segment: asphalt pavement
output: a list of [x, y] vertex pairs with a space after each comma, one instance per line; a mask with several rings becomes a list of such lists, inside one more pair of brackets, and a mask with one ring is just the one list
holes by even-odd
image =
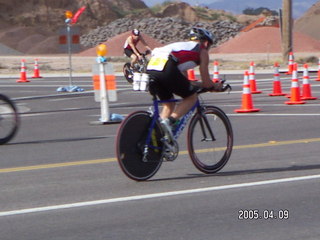
[[[136, 182], [129, 179], [122, 173], [115, 157], [115, 140], [119, 124], [97, 124], [101, 115], [99, 102], [95, 102], [91, 76], [74, 76], [73, 84], [82, 88], [84, 92], [56, 92], [57, 88], [69, 85], [68, 76], [48, 76], [25, 83], [17, 83], [15, 78], [1, 77], [0, 82], [1, 92], [9, 96], [15, 101], [20, 113], [21, 125], [15, 138], [1, 147], [0, 166], [0, 231], [2, 240], [23, 239], [37, 240], [44, 239], [224, 239], [320, 239], [319, 221], [320, 179], [319, 145], [320, 99], [308, 101], [299, 105], [287, 105], [288, 98], [284, 96], [270, 97], [272, 91], [273, 75], [260, 73], [256, 75], [257, 88], [263, 93], [252, 94], [253, 106], [262, 110], [255, 113], [235, 113], [242, 103], [243, 74], [225, 74], [233, 89], [231, 93], [208, 93], [201, 96], [207, 104], [216, 105], [226, 112], [232, 124], [234, 133], [234, 148], [230, 160], [220, 172], [212, 175], [206, 175], [198, 171], [190, 161], [184, 135], [179, 138], [180, 156], [173, 162], [164, 162], [156, 175], [147, 182]], [[130, 86], [121, 75], [117, 75], [118, 102], [109, 102], [109, 112], [126, 116], [135, 110], [148, 110], [152, 99], [147, 92], [133, 92]], [[320, 98], [320, 85], [314, 73], [309, 76], [313, 95]], [[291, 85], [291, 76], [281, 74], [282, 91], [289, 94]]]

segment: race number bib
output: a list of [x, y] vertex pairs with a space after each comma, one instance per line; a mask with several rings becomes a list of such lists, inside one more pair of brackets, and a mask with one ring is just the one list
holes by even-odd
[[164, 69], [165, 65], [168, 60], [168, 58], [162, 57], [152, 57], [149, 62], [147, 68], [147, 70], [151, 70], [162, 71]]

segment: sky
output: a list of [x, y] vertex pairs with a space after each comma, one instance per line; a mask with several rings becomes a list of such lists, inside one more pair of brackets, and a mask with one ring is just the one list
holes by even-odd
[[[236, 14], [240, 14], [245, 9], [249, 7], [255, 8], [262, 7], [266, 7], [272, 10], [279, 10], [282, 6], [282, 0], [182, 0], [185, 2], [193, 6], [198, 4], [199, 5], [208, 5], [206, 6], [213, 5], [222, 6], [223, 10], [232, 12]], [[293, 8], [293, 17], [298, 18], [314, 4], [320, 0], [292, 0]], [[150, 7], [164, 2], [167, 0], [144, 0], [145, 4]]]

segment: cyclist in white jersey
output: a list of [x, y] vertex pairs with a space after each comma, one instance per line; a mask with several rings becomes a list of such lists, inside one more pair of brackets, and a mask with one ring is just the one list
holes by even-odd
[[160, 115], [162, 119], [162, 124], [165, 125], [169, 132], [171, 133], [171, 127], [176, 121], [190, 110], [197, 100], [196, 87], [188, 81], [187, 70], [199, 66], [201, 78], [201, 84], [199, 81], [198, 85], [205, 88], [215, 88], [216, 91], [221, 87], [221, 83], [213, 83], [210, 77], [209, 70], [209, 50], [213, 42], [213, 35], [205, 29], [199, 28], [193, 28], [190, 32], [190, 41], [172, 43], [160, 48], [155, 48], [152, 52], [152, 56], [147, 67], [147, 72], [157, 83], [157, 93], [160, 99], [163, 100], [173, 99], [175, 94], [183, 98], [181, 102], [176, 107], [175, 103], [164, 103], [162, 111]]

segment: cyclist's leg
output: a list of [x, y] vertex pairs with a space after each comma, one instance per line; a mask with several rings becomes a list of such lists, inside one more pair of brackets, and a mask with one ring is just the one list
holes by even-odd
[[161, 104], [163, 105], [162, 112], [161, 110], [160, 116], [162, 119], [166, 119], [166, 118], [170, 117], [175, 108], [175, 103], [173, 102], [169, 102]]
[[197, 94], [195, 93], [191, 95], [182, 99], [182, 101], [180, 102], [172, 113], [171, 116], [172, 117], [175, 119], [178, 119], [185, 115], [192, 107], [196, 103], [197, 99]]
[[191, 85], [189, 81], [180, 71], [177, 66], [177, 63], [172, 59], [170, 57], [162, 71], [147, 71], [147, 73], [155, 76], [160, 83], [160, 90], [158, 91], [158, 95], [161, 100], [165, 100], [173, 98], [173, 93], [183, 98], [182, 102], [178, 103], [180, 104], [174, 108], [174, 104], [166, 104], [161, 113], [161, 118], [167, 118], [171, 116], [176, 119], [181, 117], [190, 110], [197, 100], [196, 89], [193, 85]]
[[133, 53], [132, 53], [130, 57], [131, 59], [131, 67], [134, 68], [134, 64], [137, 63], [138, 59], [137, 55]]
[[134, 65], [134, 63], [136, 63], [138, 58], [137, 57], [134, 53], [133, 50], [126, 48], [124, 50], [124, 54], [131, 59], [130, 61], [130, 65], [132, 69]]

